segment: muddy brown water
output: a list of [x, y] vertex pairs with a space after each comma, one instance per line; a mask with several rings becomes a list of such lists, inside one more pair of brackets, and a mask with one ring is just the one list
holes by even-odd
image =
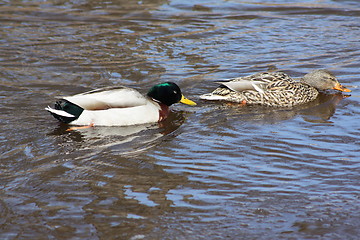
[[[360, 201], [359, 196], [360, 166], [359, 87], [360, 81], [360, 3], [356, 1], [235, 1], [160, 1], [105, 1], [76, 0], [72, 1], [1, 1], [0, 6], [0, 128], [0, 239], [357, 239], [360, 235]], [[73, 94], [103, 86], [124, 85], [146, 92], [149, 87], [159, 82], [171, 80], [180, 85], [185, 95], [199, 104], [195, 107], [174, 104], [171, 116], [163, 123], [129, 127], [97, 127], [69, 132], [43, 109], [58, 96]], [[335, 93], [323, 94], [315, 102], [291, 109], [273, 109], [258, 107], [245, 107], [201, 101], [198, 96], [215, 88], [213, 81], [265, 71], [270, 68], [278, 68], [297, 78], [314, 69], [326, 68], [332, 71], [344, 85], [353, 90], [350, 97]]]

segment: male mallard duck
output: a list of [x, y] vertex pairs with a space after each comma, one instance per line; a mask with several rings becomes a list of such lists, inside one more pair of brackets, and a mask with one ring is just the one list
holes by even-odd
[[289, 107], [309, 102], [315, 100], [319, 93], [319, 91], [333, 89], [345, 92], [350, 92], [352, 91], [342, 86], [337, 80], [334, 75], [327, 70], [315, 70], [301, 78], [299, 82], [295, 81], [285, 73], [281, 72], [269, 72], [259, 73], [249, 76], [236, 78], [226, 82], [218, 82], [222, 85], [216, 89], [211, 93], [201, 95], [200, 98], [206, 100], [221, 100], [243, 104], [271, 106], [274, 107]]
[[63, 97], [55, 103], [55, 109], [48, 106], [46, 110], [50, 112], [54, 117], [62, 122], [74, 125], [101, 126], [124, 126], [148, 123], [155, 122], [159, 122], [163, 120], [168, 116], [169, 110], [169, 106], [179, 102], [190, 105], [196, 105], [196, 103], [188, 99], [183, 96], [179, 87], [175, 83], [169, 82], [153, 85], [145, 97], [136, 90], [124, 87], [109, 87], [95, 90], [67, 97]]

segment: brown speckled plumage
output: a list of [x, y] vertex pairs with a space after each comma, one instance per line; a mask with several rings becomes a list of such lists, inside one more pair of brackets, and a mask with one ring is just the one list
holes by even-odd
[[[309, 84], [307, 82], [316, 82], [316, 84], [311, 83], [311, 85], [315, 85], [320, 82], [327, 87], [321, 87], [319, 88], [330, 89], [338, 83], [335, 77], [331, 73], [326, 70], [317, 70], [309, 74], [305, 75], [303, 79], [299, 82], [294, 80], [289, 76], [282, 72], [267, 72], [259, 73], [249, 76], [236, 78], [228, 82], [223, 84], [211, 93], [203, 95], [199, 98], [207, 100], [219, 100], [252, 105], [261, 105], [273, 107], [289, 107], [309, 102], [315, 100], [319, 93], [317, 89]], [[243, 83], [248, 83], [247, 88], [251, 82], [250, 88], [238, 90], [231, 89], [232, 85], [242, 84]], [[344, 87], [342, 91], [351, 91], [345, 88]], [[256, 85], [254, 89], [250, 89], [252, 85]], [[314, 75], [316, 79], [314, 80]]]

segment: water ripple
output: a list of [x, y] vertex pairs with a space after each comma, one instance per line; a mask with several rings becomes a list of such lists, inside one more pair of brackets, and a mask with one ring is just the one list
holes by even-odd
[[[359, 234], [359, 183], [359, 93], [359, 3], [355, 1], [259, 1], [255, 2], [233, 1], [85, 1], [57, 3], [46, 1], [3, 1], [0, 5], [0, 68], [0, 122], [1, 222], [1, 238], [110, 239], [317, 239], [355, 239]], [[185, 95], [199, 103], [195, 108], [175, 104], [170, 118], [164, 123], [122, 128], [97, 128], [68, 132], [66, 125], [59, 124], [42, 109], [58, 96], [73, 94], [108, 85], [127, 85], [144, 93], [155, 83], [169, 80], [179, 83]], [[316, 68], [327, 68], [334, 72], [341, 83], [353, 90], [350, 97], [333, 93], [323, 94], [314, 102], [290, 109], [273, 109], [258, 107], [241, 107], [234, 105], [201, 101], [196, 97], [217, 87], [215, 80], [248, 75], [268, 68], [281, 70], [297, 78]]]

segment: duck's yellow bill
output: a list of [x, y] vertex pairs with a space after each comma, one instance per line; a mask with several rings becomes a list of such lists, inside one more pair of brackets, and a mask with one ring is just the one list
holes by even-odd
[[351, 90], [343, 86], [339, 83], [337, 83], [333, 89], [345, 92], [351, 92]]
[[180, 101], [181, 103], [193, 106], [198, 105], [196, 103], [191, 100], [188, 99], [182, 95], [182, 97]]

